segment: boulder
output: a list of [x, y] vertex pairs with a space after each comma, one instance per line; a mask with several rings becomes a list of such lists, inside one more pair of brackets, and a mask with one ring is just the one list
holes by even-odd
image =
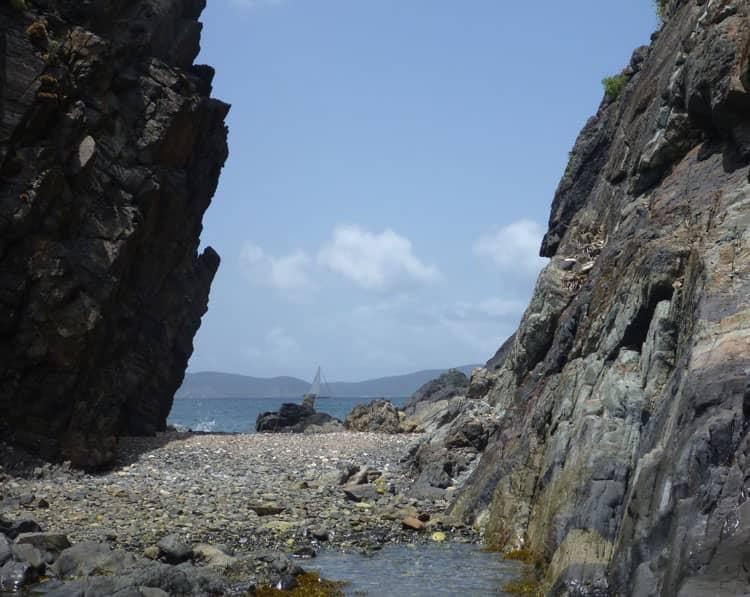
[[171, 534], [160, 540], [157, 544], [161, 558], [169, 564], [179, 564], [188, 560], [192, 557], [193, 553], [192, 547], [177, 535]]
[[354, 431], [394, 434], [401, 432], [401, 423], [398, 409], [390, 401], [382, 400], [375, 400], [367, 404], [361, 404], [354, 407], [351, 412], [347, 415], [345, 423], [347, 429]]
[[337, 419], [325, 413], [317, 412], [311, 404], [311, 400], [302, 404], [284, 403], [278, 411], [260, 413], [256, 420], [256, 431], [271, 433], [295, 433], [334, 432], [344, 430], [343, 424]]
[[71, 544], [67, 536], [63, 534], [53, 533], [45, 533], [37, 532], [35, 533], [22, 533], [16, 538], [15, 543], [20, 544], [29, 544], [38, 549], [56, 554], [61, 552], [71, 546]]
[[469, 386], [469, 378], [463, 373], [456, 369], [452, 369], [435, 379], [426, 383], [417, 390], [410, 398], [404, 407], [404, 411], [409, 415], [413, 413], [418, 404], [448, 400], [457, 396], [465, 396]]

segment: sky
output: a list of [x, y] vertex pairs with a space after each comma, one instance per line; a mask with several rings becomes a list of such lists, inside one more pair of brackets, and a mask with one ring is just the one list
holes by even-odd
[[221, 371], [264, 377], [291, 375], [310, 380], [319, 364], [328, 380], [348, 381], [487, 361], [517, 326], [545, 260], [537, 257], [552, 198], [579, 130], [598, 107], [603, 94], [601, 79], [626, 67], [634, 47], [647, 43], [658, 24], [651, 0], [539, 0], [532, 2], [485, 0], [210, 0], [202, 18], [204, 25], [200, 62], [215, 66], [214, 96], [233, 105], [228, 119], [230, 153], [215, 198], [204, 219], [202, 245], [215, 247], [222, 259], [188, 370]]

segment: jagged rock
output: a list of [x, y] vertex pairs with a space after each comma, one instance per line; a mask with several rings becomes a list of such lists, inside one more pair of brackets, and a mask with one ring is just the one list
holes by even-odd
[[200, 25], [196, 21], [206, 1], [182, 0], [147, 0], [137, 3], [72, 3], [53, 0], [28, 3], [27, 11], [14, 11], [7, 2], [0, 5], [0, 49], [3, 66], [0, 82], [0, 413], [0, 436], [50, 458], [71, 459], [75, 465], [94, 469], [112, 460], [118, 434], [151, 434], [164, 428], [174, 392], [180, 385], [219, 258], [210, 247], [198, 256], [201, 220], [214, 192], [227, 151], [224, 121], [229, 106], [210, 98], [212, 69], [191, 65], [199, 50]]
[[360, 404], [355, 406], [346, 418], [345, 425], [347, 429], [355, 431], [366, 432], [386, 433], [393, 434], [401, 432], [400, 418], [398, 409], [389, 401], [383, 400], [374, 400], [367, 404]]
[[409, 416], [413, 413], [418, 404], [447, 400], [456, 396], [465, 395], [469, 385], [469, 379], [465, 374], [456, 369], [451, 369], [436, 379], [428, 382], [419, 388], [410, 398], [404, 406], [404, 410]]
[[327, 432], [343, 431], [344, 427], [342, 422], [325, 413], [318, 412], [309, 404], [303, 404], [285, 403], [280, 407], [279, 411], [265, 412], [258, 415], [256, 422], [256, 432], [284, 433]]
[[[486, 435], [471, 420], [438, 424], [413, 455], [413, 463], [425, 483], [460, 486], [450, 512], [453, 518], [484, 527], [486, 540], [500, 549], [523, 549], [540, 558], [546, 572], [541, 589], [555, 595], [741, 595], [749, 585], [750, 512], [745, 497], [750, 468], [750, 192], [750, 88], [747, 53], [750, 42], [750, 4], [673, 0], [665, 4], [666, 21], [650, 47], [637, 50], [627, 71], [630, 80], [620, 99], [606, 98], [580, 134], [555, 197], [541, 254], [550, 258], [517, 332], [473, 379], [466, 395], [492, 409], [496, 421]], [[483, 454], [464, 483], [453, 474], [447, 443]]]

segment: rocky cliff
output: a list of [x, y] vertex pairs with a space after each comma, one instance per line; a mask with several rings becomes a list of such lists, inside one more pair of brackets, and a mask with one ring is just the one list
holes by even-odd
[[174, 392], [181, 382], [219, 258], [211, 248], [198, 255], [202, 217], [215, 190], [220, 171], [227, 155], [225, 119], [229, 106], [210, 97], [213, 69], [192, 64], [198, 53], [201, 27], [197, 20], [206, 0], [161, 0], [72, 2], [64, 0], [3, 0], [0, 9], [0, 435], [48, 457], [62, 457], [84, 467], [97, 467], [112, 458], [117, 434], [148, 434], [164, 428]]
[[467, 396], [491, 404], [499, 421], [480, 460], [452, 506], [453, 515], [486, 528], [486, 541], [503, 550], [523, 550], [541, 564], [543, 590], [553, 595], [746, 595], [750, 590], [750, 188], [748, 176], [750, 157], [750, 3], [746, 0], [673, 0], [662, 3], [665, 20], [650, 46], [637, 49], [622, 76], [627, 83], [619, 97], [607, 96], [580, 134], [555, 197], [542, 253], [549, 258], [518, 331], [488, 365], [474, 374]]

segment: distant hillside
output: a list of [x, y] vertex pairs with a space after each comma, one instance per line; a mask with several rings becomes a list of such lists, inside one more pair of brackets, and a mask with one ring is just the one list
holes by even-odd
[[[234, 374], [215, 372], [186, 373], [184, 382], [175, 395], [177, 399], [188, 398], [265, 398], [269, 397], [298, 398], [309, 390], [310, 382], [292, 377], [260, 378]], [[445, 369], [436, 369], [357, 382], [331, 382], [323, 389], [329, 389], [332, 397], [406, 397], [414, 393], [420, 386], [444, 373]], [[467, 365], [457, 368], [468, 375], [476, 365]]]

